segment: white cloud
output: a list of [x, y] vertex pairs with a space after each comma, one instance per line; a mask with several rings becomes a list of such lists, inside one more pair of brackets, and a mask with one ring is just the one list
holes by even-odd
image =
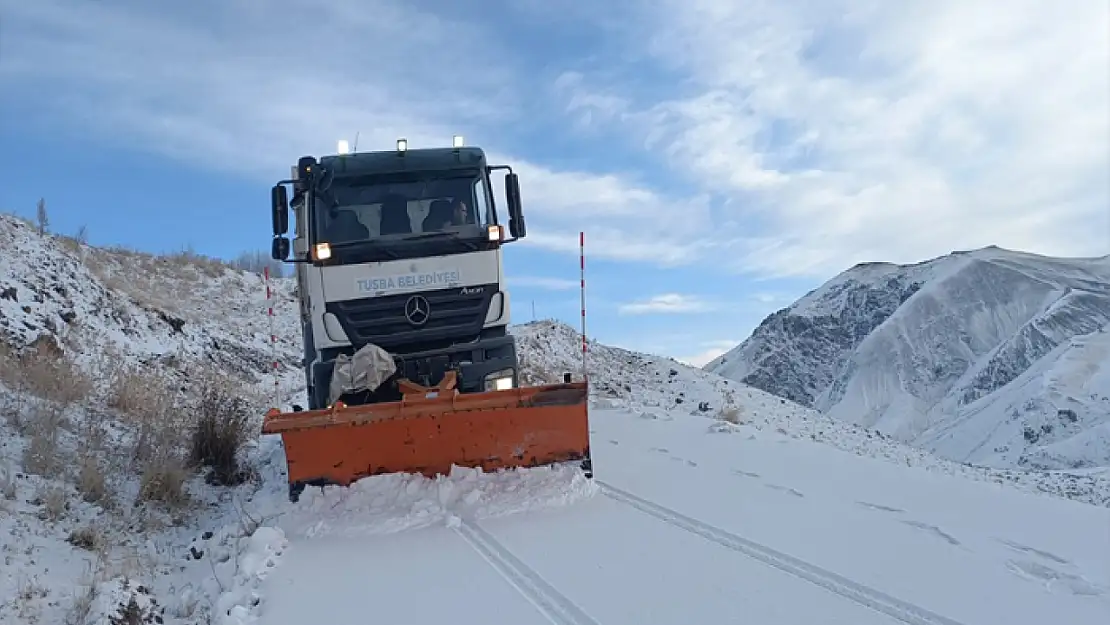
[[707, 312], [716, 309], [713, 305], [695, 296], [671, 293], [654, 296], [646, 300], [619, 305], [618, 312], [623, 315], [662, 314], [691, 313]]
[[695, 367], [702, 367], [718, 357], [726, 353], [741, 342], [729, 339], [720, 339], [722, 340], [708, 341], [703, 343], [704, 350], [693, 355], [676, 357], [676, 360]]
[[[337, 0], [307, 8], [303, 0], [275, 0], [266, 4], [202, 2], [146, 10], [103, 3], [39, 0], [8, 6], [4, 61], [0, 66], [0, 78], [8, 85], [24, 84], [27, 92], [56, 87], [65, 97], [39, 98], [28, 115], [49, 115], [50, 125], [92, 134], [99, 139], [166, 155], [221, 172], [246, 176], [263, 183], [283, 178], [300, 155], [334, 152], [337, 139], [358, 137], [361, 150], [390, 146], [403, 135], [412, 147], [447, 144], [453, 134], [465, 134], [469, 143], [484, 146], [494, 162], [511, 164], [519, 174], [530, 232], [523, 245], [576, 253], [578, 231], [588, 231], [591, 257], [665, 264], [688, 262], [695, 257], [689, 235], [703, 228], [708, 215], [704, 198], [673, 198], [608, 166], [587, 172], [557, 170], [518, 156], [503, 136], [536, 123], [522, 111], [548, 87], [520, 67], [522, 56], [500, 48], [486, 21], [450, 22], [399, 0]], [[291, 31], [288, 15], [302, 15]]]
[[1058, 255], [1105, 254], [1108, 249], [1110, 98], [1110, 10], [1105, 2], [1059, 3], [1019, 0], [1000, 11], [995, 0], [920, 0], [911, 2], [850, 4], [846, 0], [737, 3], [726, 0], [674, 0], [656, 5], [634, 20], [641, 32], [631, 45], [652, 41], [648, 53], [667, 70], [686, 77], [682, 95], [626, 102], [609, 75], [593, 80], [588, 72], [570, 75], [563, 85], [568, 109], [621, 123], [705, 189], [735, 200], [721, 211], [711, 246], [722, 257], [732, 252], [732, 268], [776, 275], [834, 273], [857, 261], [876, 260], [910, 262], [960, 249], [992, 244]]
[[[508, 50], [488, 20], [450, 21], [399, 0], [200, 2], [163, 6], [38, 0], [6, 5], [5, 51], [0, 77], [12, 92], [52, 94], [12, 103], [29, 118], [170, 156], [265, 183], [283, 177], [298, 155], [333, 151], [336, 139], [359, 136], [359, 147], [390, 146], [402, 135], [413, 145], [441, 145], [458, 132], [519, 172], [530, 232], [521, 244], [575, 255], [579, 230], [587, 231], [587, 257], [674, 267], [698, 263], [765, 276], [796, 274], [827, 277], [863, 260], [909, 261], [988, 244], [1066, 255], [1107, 252], [1110, 103], [1110, 38], [1106, 3], [1015, 0], [999, 12], [997, 0], [910, 0], [906, 2], [672, 0], [598, 9], [588, 5], [558, 8], [533, 0], [510, 6], [538, 22], [594, 22], [614, 35], [603, 46], [628, 65], [603, 64], [597, 50], [583, 49], [581, 67], [557, 67], [558, 79], [531, 66], [525, 50]], [[609, 154], [575, 172], [554, 168], [544, 145], [510, 139], [555, 124], [534, 115], [554, 95], [579, 126], [609, 134], [624, 128], [646, 162], [657, 159], [667, 175], [683, 175], [693, 191], [678, 193], [648, 172], [633, 177]]]
[[[373, 2], [374, 7], [343, 0], [320, 4], [308, 12], [299, 0], [280, 0], [262, 5], [238, 3], [198, 3], [147, 11], [94, 2], [76, 3], [42, 0], [9, 6], [3, 78], [69, 85], [68, 96], [54, 104], [72, 122], [111, 138], [217, 169], [272, 179], [281, 177], [300, 154], [334, 150], [336, 140], [361, 132], [360, 145], [388, 146], [402, 134], [414, 145], [448, 142], [451, 135], [483, 123], [510, 119], [512, 98], [500, 88], [509, 76], [495, 49], [488, 45], [459, 56], [445, 41], [486, 37], [474, 26], [452, 24], [399, 3]], [[449, 111], [428, 93], [452, 93]], [[292, 31], [287, 16], [304, 15]], [[320, 47], [312, 42], [344, 42]]]
[[[587, 264], [592, 257], [623, 261], [644, 262], [666, 267], [691, 263], [705, 256], [705, 233], [711, 226], [711, 212], [708, 197], [675, 198], [663, 194], [626, 176], [615, 174], [592, 174], [553, 170], [534, 163], [494, 153], [490, 155], [492, 161], [513, 163], [514, 170], [520, 175], [521, 195], [527, 213], [528, 235], [520, 244], [566, 253], [579, 254], [579, 233], [585, 231]], [[495, 175], [494, 186], [497, 197], [504, 197], [502, 178]], [[534, 221], [540, 222], [541, 227], [532, 227]]]

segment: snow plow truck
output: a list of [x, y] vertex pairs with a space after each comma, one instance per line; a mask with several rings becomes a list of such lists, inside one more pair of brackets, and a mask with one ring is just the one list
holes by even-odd
[[[517, 174], [507, 165], [490, 166], [481, 147], [466, 146], [458, 135], [450, 148], [410, 149], [403, 138], [391, 151], [351, 152], [341, 140], [336, 155], [300, 157], [289, 178], [272, 187], [272, 258], [295, 266], [308, 408], [295, 404], [288, 413], [272, 408], [263, 418], [262, 433], [281, 435], [287, 464], [290, 500], [295, 501], [306, 486], [347, 485], [367, 476], [398, 472], [447, 475], [453, 465], [491, 470], [576, 462], [592, 478], [588, 417], [588, 382], [564, 373], [562, 383], [522, 388], [515, 338], [508, 332], [510, 301], [502, 266], [502, 246], [526, 236]], [[496, 170], [504, 170], [507, 229], [497, 209], [491, 180]], [[288, 236], [290, 211], [294, 215], [292, 239]]]

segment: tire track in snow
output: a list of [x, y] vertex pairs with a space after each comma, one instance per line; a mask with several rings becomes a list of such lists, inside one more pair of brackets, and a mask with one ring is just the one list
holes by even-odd
[[603, 481], [594, 479], [604, 495], [675, 527], [682, 529], [826, 589], [844, 598], [887, 615], [909, 625], [965, 625], [961, 622], [937, 614], [919, 606], [906, 602], [817, 566], [698, 520], [615, 487]]
[[459, 517], [454, 517], [450, 526], [515, 588], [555, 625], [601, 625], [581, 608], [551, 585], [537, 572], [522, 561], [475, 522]]

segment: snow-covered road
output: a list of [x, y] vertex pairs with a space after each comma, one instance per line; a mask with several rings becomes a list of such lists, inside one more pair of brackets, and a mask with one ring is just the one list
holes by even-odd
[[345, 492], [340, 489], [310, 496], [281, 524], [289, 541], [261, 586], [260, 624], [271, 625], [383, 623], [534, 623], [622, 625], [689, 622], [859, 625], [904, 623], [945, 625], [1034, 624], [1104, 625], [1110, 618], [1110, 510], [864, 458], [775, 432], [661, 411], [594, 408], [592, 418], [596, 481], [568, 480], [569, 471], [532, 471], [502, 476], [466, 474], [439, 483], [413, 478], [372, 478]]

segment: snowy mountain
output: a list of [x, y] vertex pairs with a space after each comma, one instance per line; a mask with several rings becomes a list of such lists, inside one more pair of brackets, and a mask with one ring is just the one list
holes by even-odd
[[1110, 257], [1083, 259], [1052, 258], [992, 247], [956, 253], [914, 265], [867, 263], [851, 268], [764, 321], [744, 343], [706, 365], [705, 369], [816, 409], [839, 420], [871, 428], [953, 460], [998, 467], [1075, 468], [1110, 466]]
[[[540, 534], [545, 548], [567, 553], [577, 572], [584, 557], [600, 558], [624, 571], [664, 569], [620, 553], [650, 553], [671, 563], [701, 553], [679, 579], [648, 592], [678, 621], [700, 609], [699, 621], [727, 621], [722, 611], [737, 610], [733, 595], [705, 591], [737, 571], [713, 569], [721, 554], [681, 542], [700, 539], [637, 533], [644, 520], [611, 514], [592, 501], [600, 490], [559, 470], [483, 475], [465, 471], [437, 481], [411, 476], [376, 476], [351, 489], [308, 490], [298, 505], [288, 503], [280, 439], [256, 435], [265, 408], [304, 400], [292, 280], [263, 278], [212, 259], [183, 254], [161, 256], [91, 247], [61, 236], [41, 235], [20, 219], [0, 215], [0, 555], [0, 623], [102, 625], [130, 604], [150, 622], [243, 624], [319, 618], [320, 603], [281, 599], [317, 582], [357, 600], [375, 592], [374, 606], [398, 601], [409, 611], [381, 617], [387, 622], [424, 622], [411, 614], [451, 603], [426, 600], [429, 571], [449, 571], [448, 595], [477, 604], [492, 597], [466, 594], [474, 583], [504, 583], [479, 574], [484, 560], [463, 566], [446, 555], [452, 548], [423, 533], [382, 544], [345, 540], [455, 523], [456, 514], [502, 517], [584, 505], [580, 517], [560, 520]], [[665, 358], [588, 343], [597, 477], [661, 501], [679, 492], [686, 512], [728, 528], [741, 518], [766, 541], [889, 592], [956, 611], [987, 609], [989, 623], [1000, 611], [1057, 614], [1079, 595], [1102, 602], [1110, 585], [1087, 560], [1093, 528], [1110, 507], [1110, 475], [1091, 472], [993, 470], [944, 461], [867, 428], [845, 423], [774, 395]], [[941, 522], [995, 566], [988, 571], [954, 560], [944, 565], [1000, 581], [993, 592], [1024, 597], [995, 607], [953, 603], [946, 589], [884, 574], [866, 557], [879, 534], [929, 559]], [[527, 380], [556, 381], [564, 371], [581, 372], [580, 336], [564, 323], [542, 321], [513, 327]], [[784, 529], [783, 518], [823, 517], [842, 548], [859, 551], [854, 559], [804, 546], [816, 544], [812, 528]], [[198, 421], [214, 417], [225, 440], [233, 441], [232, 457], [195, 457]], [[978, 501], [1001, 516], [961, 522], [947, 514], [952, 493]], [[588, 609], [614, 612], [604, 623], [653, 622], [647, 612], [625, 614], [626, 600], [609, 599]], [[328, 572], [296, 558], [313, 558], [317, 537], [332, 546], [319, 557], [365, 569]], [[1076, 606], [1071, 622], [1086, 623], [1102, 603]], [[1031, 544], [1067, 559], [1050, 563], [1023, 549]], [[1056, 370], [1073, 394], [1082, 390], [1061, 365]], [[502, 536], [525, 526], [510, 520], [492, 530]], [[425, 568], [405, 587], [405, 575], [421, 562]], [[356, 605], [347, 616], [357, 622], [368, 613]], [[747, 584], [777, 582], [758, 572]], [[832, 580], [813, 564], [806, 575]], [[513, 550], [535, 551], [522, 537]], [[644, 546], [665, 544], [674, 550], [644, 551]], [[1053, 536], [1038, 536], [1036, 527], [1053, 527]], [[401, 560], [379, 567], [394, 550]], [[611, 551], [621, 539], [631, 551]], [[555, 534], [570, 536], [556, 550]], [[1052, 592], [1035, 590], [1054, 579]], [[768, 604], [768, 619], [783, 608]], [[535, 612], [518, 622], [540, 622]], [[1100, 350], [1093, 342], [1074, 350]]]

